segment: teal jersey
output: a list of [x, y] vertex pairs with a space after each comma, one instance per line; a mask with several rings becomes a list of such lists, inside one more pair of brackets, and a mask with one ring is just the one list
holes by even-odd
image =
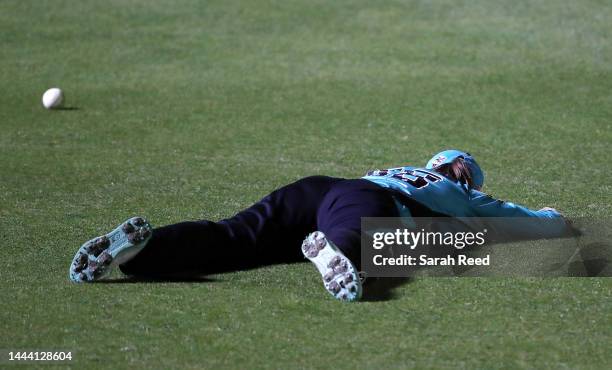
[[[465, 185], [454, 182], [432, 170], [412, 167], [399, 167], [383, 170], [370, 171], [362, 178], [373, 182], [382, 187], [395, 190], [435, 212], [452, 217], [468, 217], [489, 218], [494, 217], [517, 218], [539, 218], [552, 220], [546, 223], [546, 230], [542, 230], [541, 223], [531, 223], [526, 220], [518, 220], [514, 223], [516, 230], [505, 230], [510, 234], [519, 229], [521, 233], [536, 237], [554, 237], [563, 235], [566, 230], [566, 223], [562, 216], [554, 210], [532, 210], [526, 207], [496, 199], [482, 192], [469, 188]], [[410, 211], [400, 204], [400, 214], [405, 215]]]

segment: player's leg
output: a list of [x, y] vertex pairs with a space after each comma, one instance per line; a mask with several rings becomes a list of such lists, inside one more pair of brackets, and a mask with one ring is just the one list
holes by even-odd
[[357, 272], [360, 266], [361, 222], [361, 217], [398, 217], [398, 210], [391, 194], [381, 187], [366, 180], [345, 180], [334, 185], [324, 199], [318, 210], [317, 219], [317, 227], [318, 231], [312, 234], [305, 240], [302, 248], [305, 256], [313, 262], [323, 277], [325, 288], [338, 299], [352, 301], [360, 298], [362, 289], [359, 277]]
[[123, 261], [120, 267], [123, 272], [130, 275], [155, 276], [174, 274], [207, 274], [254, 267], [266, 264], [299, 260], [302, 256], [298, 249], [291, 245], [298, 246], [304, 235], [314, 230], [316, 226], [316, 215], [318, 206], [332, 185], [342, 179], [318, 176], [303, 179], [275, 191], [251, 207], [230, 218], [219, 222], [204, 221], [184, 222], [155, 229], [143, 250], [128, 261]]

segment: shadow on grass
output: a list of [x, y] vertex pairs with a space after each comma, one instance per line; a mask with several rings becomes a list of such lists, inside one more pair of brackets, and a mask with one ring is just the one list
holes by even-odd
[[607, 277], [612, 276], [612, 268], [610, 265], [610, 261], [612, 258], [612, 244], [601, 242], [595, 242], [593, 243], [588, 243], [580, 248], [580, 256], [583, 262], [584, 268], [588, 276]]
[[403, 285], [410, 283], [413, 279], [406, 277], [390, 277], [386, 278], [373, 278], [366, 281], [363, 288], [363, 293], [361, 301], [370, 302], [388, 301], [396, 298], [397, 294], [393, 291], [397, 288]]
[[80, 110], [80, 108], [79, 107], [69, 106], [67, 107], [57, 107], [52, 109], [52, 110], [61, 111], [69, 111]]
[[551, 265], [549, 271], [562, 271], [567, 272], [563, 275], [570, 277], [612, 277], [612, 266], [610, 262], [612, 258], [612, 245], [605, 243], [597, 242], [581, 246], [578, 251], [579, 260], [572, 260], [562, 263], [556, 263]]
[[[413, 279], [404, 277], [393, 277], [391, 278], [371, 278], [364, 285], [364, 292], [361, 300], [367, 302], [388, 301], [396, 298], [395, 289], [410, 282]], [[96, 281], [95, 284], [117, 284], [166, 283], [217, 283], [221, 281], [217, 279], [203, 276], [171, 276], [149, 277], [128, 276], [120, 278], [107, 279]]]
[[95, 284], [123, 284], [146, 283], [167, 283], [171, 282], [186, 283], [208, 283], [219, 282], [219, 280], [207, 277], [201, 276], [174, 276], [146, 277], [129, 276], [125, 277], [112, 279], [107, 279], [96, 281]]

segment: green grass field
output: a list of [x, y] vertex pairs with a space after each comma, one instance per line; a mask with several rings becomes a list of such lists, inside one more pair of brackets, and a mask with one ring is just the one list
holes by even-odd
[[[612, 146], [612, 4], [605, 1], [249, 1], [44, 1], [2, 0], [0, 10], [0, 349], [71, 349], [76, 351], [74, 366], [97, 368], [462, 368], [469, 369], [546, 368], [607, 368], [612, 361], [612, 279], [604, 278], [419, 278], [396, 288], [388, 300], [343, 304], [329, 298], [311, 264], [284, 265], [217, 276], [213, 281], [74, 285], [66, 278], [70, 261], [81, 242], [105, 232], [130, 215], [144, 215], [156, 226], [188, 219], [228, 217], [279, 186], [312, 173], [359, 178], [367, 169], [422, 163], [441, 148], [460, 147], [475, 155], [488, 175], [486, 192], [533, 207], [554, 206], [571, 217], [612, 217], [610, 150]], [[64, 89], [70, 110], [46, 111], [39, 102], [44, 90], [54, 85]]]

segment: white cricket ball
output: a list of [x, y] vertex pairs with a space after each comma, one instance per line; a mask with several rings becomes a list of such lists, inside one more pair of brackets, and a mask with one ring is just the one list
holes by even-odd
[[42, 102], [43, 106], [47, 109], [51, 109], [60, 107], [63, 103], [64, 97], [62, 90], [58, 88], [50, 88], [43, 94], [42, 98]]

